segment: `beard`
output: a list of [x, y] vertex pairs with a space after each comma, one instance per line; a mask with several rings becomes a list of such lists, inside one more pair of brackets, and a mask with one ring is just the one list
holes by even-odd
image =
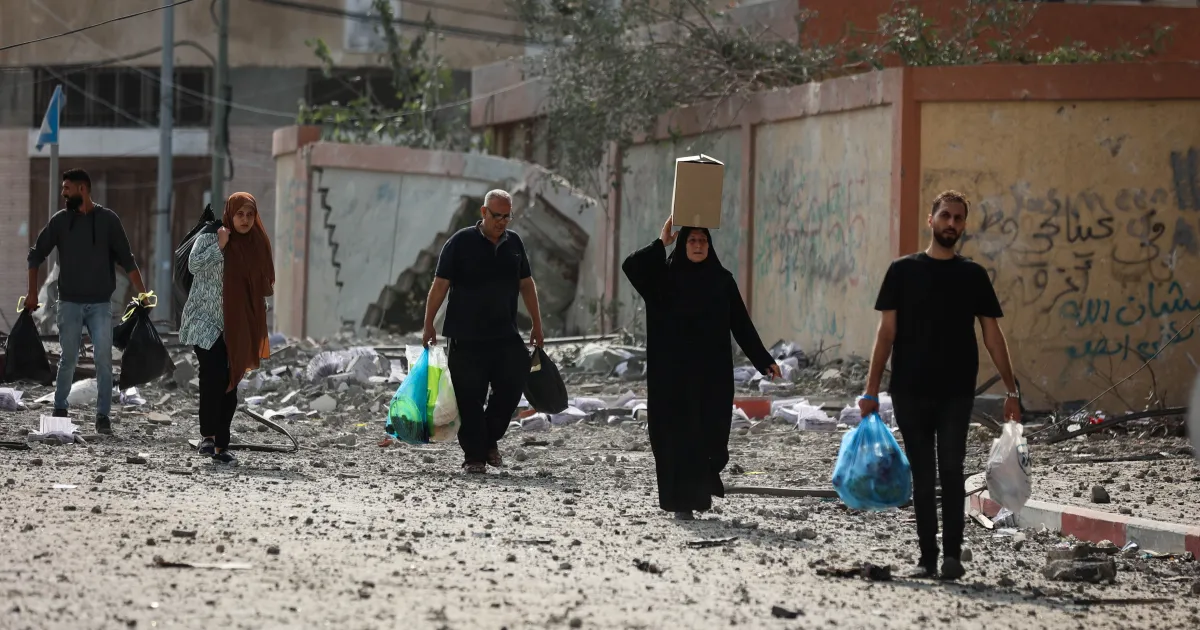
[[934, 232], [934, 240], [941, 246], [947, 249], [953, 249], [961, 237], [961, 234], [955, 232], [952, 237], [944, 232]]
[[82, 207], [83, 203], [83, 199], [81, 195], [74, 195], [72, 196], [65, 197], [67, 209], [74, 211], [78, 210]]

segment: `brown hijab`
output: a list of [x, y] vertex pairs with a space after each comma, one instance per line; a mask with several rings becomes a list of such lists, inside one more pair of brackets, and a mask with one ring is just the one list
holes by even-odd
[[[224, 332], [230, 367], [230, 391], [235, 388], [248, 371], [258, 367], [261, 359], [270, 357], [270, 350], [267, 327], [265, 298], [273, 294], [274, 272], [271, 246], [257, 209], [256, 199], [250, 193], [238, 192], [228, 197], [221, 222], [230, 233], [224, 252], [223, 300]], [[240, 209], [248, 205], [255, 209], [255, 223], [248, 234], [240, 234], [234, 229], [233, 218]]]

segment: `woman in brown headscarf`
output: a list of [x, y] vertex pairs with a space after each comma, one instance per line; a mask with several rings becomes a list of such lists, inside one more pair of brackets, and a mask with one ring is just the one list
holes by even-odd
[[237, 385], [248, 371], [258, 367], [260, 359], [269, 357], [265, 298], [273, 294], [274, 273], [271, 247], [252, 195], [240, 191], [230, 196], [226, 203], [221, 223], [214, 223], [203, 230], [194, 243], [188, 262], [194, 279], [184, 310], [179, 334], [181, 343], [193, 345], [199, 361], [201, 454], [209, 455], [219, 462], [232, 464], [237, 461], [228, 449], [232, 419], [237, 405]]

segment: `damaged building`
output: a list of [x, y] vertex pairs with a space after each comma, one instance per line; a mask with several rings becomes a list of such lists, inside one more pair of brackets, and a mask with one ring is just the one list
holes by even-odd
[[290, 336], [324, 338], [341, 330], [368, 327], [405, 331], [420, 329], [426, 296], [441, 247], [454, 232], [477, 221], [485, 192], [499, 187], [513, 194], [513, 227], [526, 243], [538, 288], [546, 331], [564, 335], [588, 328], [590, 303], [604, 280], [589, 244], [603, 210], [596, 202], [535, 165], [500, 157], [378, 146], [357, 146], [320, 142], [315, 128], [288, 128], [277, 131], [274, 146], [279, 202], [274, 241], [276, 266], [275, 329]]

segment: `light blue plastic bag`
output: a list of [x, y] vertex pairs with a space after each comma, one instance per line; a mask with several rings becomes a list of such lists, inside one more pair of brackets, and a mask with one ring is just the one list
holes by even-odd
[[872, 413], [857, 426], [844, 435], [833, 474], [832, 483], [840, 498], [850, 509], [863, 510], [882, 510], [903, 505], [912, 498], [912, 482], [910, 464], [905, 454], [878, 413]]
[[413, 364], [390, 402], [385, 430], [390, 435], [410, 444], [427, 444], [433, 433], [433, 427], [430, 398], [429, 350], [425, 349], [418, 360]]

